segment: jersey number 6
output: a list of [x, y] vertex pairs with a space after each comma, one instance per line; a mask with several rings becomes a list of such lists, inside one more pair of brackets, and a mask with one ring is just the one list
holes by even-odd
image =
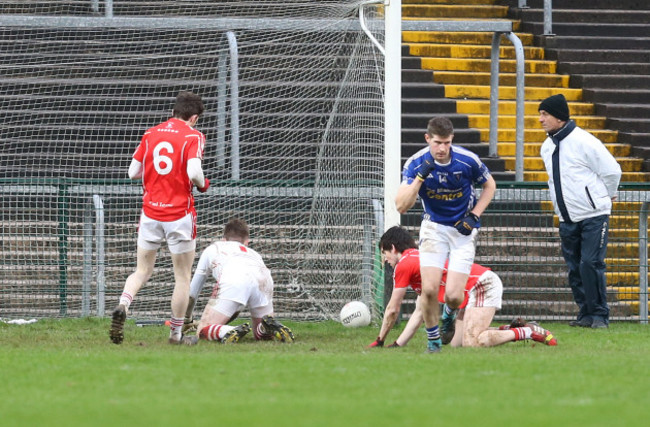
[[172, 144], [164, 141], [157, 144], [153, 151], [153, 164], [155, 169], [159, 175], [167, 175], [172, 171], [173, 165], [172, 159], [167, 156], [159, 154], [163, 149], [170, 154], [174, 152]]

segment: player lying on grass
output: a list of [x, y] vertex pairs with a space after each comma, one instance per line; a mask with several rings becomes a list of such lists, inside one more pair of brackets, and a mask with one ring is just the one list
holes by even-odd
[[[457, 326], [442, 337], [442, 342], [453, 346], [480, 347], [487, 347], [499, 345], [507, 342], [531, 339], [549, 345], [556, 345], [557, 341], [550, 332], [533, 322], [526, 323], [520, 320], [499, 329], [490, 329], [489, 326], [497, 309], [501, 309], [501, 302], [503, 287], [500, 278], [488, 268], [477, 264], [473, 264], [465, 289], [465, 299], [461, 305], [462, 313], [456, 318]], [[421, 282], [419, 264], [419, 252], [412, 236], [403, 227], [395, 226], [386, 231], [379, 240], [379, 247], [385, 259], [394, 269], [394, 287], [391, 298], [386, 308], [379, 336], [368, 347], [382, 347], [399, 314], [400, 308], [408, 287], [412, 288], [417, 293], [416, 307], [405, 328], [395, 342], [387, 347], [405, 346], [421, 326], [423, 321], [420, 305]], [[442, 282], [439, 290], [438, 299], [440, 303], [444, 302], [445, 283], [447, 269], [445, 265]]]
[[257, 340], [269, 340], [273, 339], [283, 342], [294, 342], [294, 335], [290, 329], [274, 319], [272, 298], [273, 294], [273, 279], [261, 256], [254, 250], [246, 246], [250, 243], [248, 226], [243, 220], [233, 219], [224, 228], [223, 240], [215, 242], [206, 248], [201, 255], [190, 286], [190, 297], [185, 319], [188, 324], [192, 323], [192, 314], [198, 296], [210, 275], [217, 281], [209, 300], [198, 323], [196, 336], [184, 336], [183, 343], [193, 346], [200, 339], [225, 343], [236, 343], [251, 330], [250, 323], [245, 323], [234, 327], [228, 324], [236, 318], [241, 310], [248, 306], [252, 318], [254, 335]]

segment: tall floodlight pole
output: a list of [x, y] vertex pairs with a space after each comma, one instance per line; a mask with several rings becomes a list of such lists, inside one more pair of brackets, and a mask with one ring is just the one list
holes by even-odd
[[384, 175], [384, 229], [400, 224], [400, 216], [395, 207], [395, 198], [400, 182], [401, 158], [401, 39], [402, 0], [385, 0], [385, 107], [385, 132]]

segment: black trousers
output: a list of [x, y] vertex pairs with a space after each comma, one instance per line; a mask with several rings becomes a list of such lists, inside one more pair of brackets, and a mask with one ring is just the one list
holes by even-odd
[[606, 296], [605, 259], [608, 239], [609, 221], [609, 215], [604, 215], [569, 224], [561, 222], [559, 228], [562, 246], [562, 252], [569, 271], [569, 282], [575, 301], [579, 308], [577, 320], [584, 318], [600, 318], [607, 323], [609, 318], [609, 309]]

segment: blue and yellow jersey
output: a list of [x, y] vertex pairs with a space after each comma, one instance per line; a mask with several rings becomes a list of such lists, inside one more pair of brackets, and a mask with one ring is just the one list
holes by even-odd
[[[462, 147], [451, 145], [451, 161], [444, 165], [435, 162], [436, 167], [424, 181], [419, 191], [419, 196], [423, 205], [424, 213], [423, 218], [444, 225], [453, 225], [459, 220], [466, 216], [476, 203], [476, 197], [475, 186], [482, 186], [490, 177], [490, 171], [481, 161], [477, 155]], [[426, 158], [434, 160], [427, 146], [410, 157], [405, 163], [402, 174], [402, 183], [410, 184], [414, 180], [421, 165]]]

